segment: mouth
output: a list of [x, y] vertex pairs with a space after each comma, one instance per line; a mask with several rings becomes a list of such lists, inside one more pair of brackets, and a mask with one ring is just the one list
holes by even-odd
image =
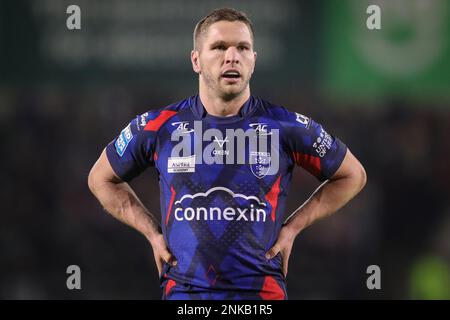
[[237, 79], [241, 77], [239, 71], [235, 70], [228, 70], [224, 72], [223, 72], [221, 76], [222, 77], [226, 79]]

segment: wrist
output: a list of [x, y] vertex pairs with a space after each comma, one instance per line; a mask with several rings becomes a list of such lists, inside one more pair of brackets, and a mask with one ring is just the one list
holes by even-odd
[[296, 226], [292, 223], [286, 223], [283, 227], [289, 238], [295, 239], [297, 235], [301, 232], [303, 228], [298, 227]]
[[159, 241], [162, 236], [163, 236], [161, 231], [160, 227], [151, 227], [153, 228], [148, 228], [144, 233], [144, 235], [147, 239], [152, 245], [158, 241]]

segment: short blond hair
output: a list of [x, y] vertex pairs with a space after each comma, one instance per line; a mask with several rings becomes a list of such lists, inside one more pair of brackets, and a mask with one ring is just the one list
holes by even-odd
[[254, 42], [254, 34], [253, 25], [251, 21], [245, 13], [231, 8], [221, 8], [213, 11], [199, 21], [196, 25], [194, 30], [193, 39], [193, 46], [195, 50], [198, 50], [199, 37], [203, 33], [213, 24], [220, 21], [231, 21], [229, 22], [238, 21], [243, 22], [249, 28], [252, 39]]

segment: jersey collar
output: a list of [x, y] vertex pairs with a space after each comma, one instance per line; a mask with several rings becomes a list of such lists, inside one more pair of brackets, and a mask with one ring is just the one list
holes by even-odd
[[190, 97], [190, 104], [195, 117], [195, 118], [205, 120], [210, 120], [231, 122], [234, 121], [244, 119], [255, 111], [258, 103], [258, 99], [252, 96], [245, 102], [239, 110], [238, 114], [232, 116], [226, 117], [215, 116], [208, 114], [202, 103], [200, 98], [198, 94]]

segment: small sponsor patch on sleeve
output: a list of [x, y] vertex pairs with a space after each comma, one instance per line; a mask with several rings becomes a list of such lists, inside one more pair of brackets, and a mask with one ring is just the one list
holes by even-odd
[[296, 115], [296, 121], [302, 125], [305, 129], [309, 129], [311, 121], [309, 120], [311, 119], [299, 113], [295, 113]]
[[145, 127], [147, 123], [148, 112], [147, 112], [143, 114], [139, 116], [138, 115], [139, 120], [139, 124], [141, 127]]
[[124, 128], [115, 143], [115, 145], [116, 151], [120, 157], [122, 157], [130, 141], [132, 140], [133, 136], [130, 125], [128, 125], [125, 129]]
[[317, 140], [313, 143], [313, 147], [318, 155], [322, 158], [326, 155], [327, 151], [331, 149], [333, 141], [333, 139], [331, 135], [326, 132], [322, 127], [321, 130], [320, 135], [315, 139]]

